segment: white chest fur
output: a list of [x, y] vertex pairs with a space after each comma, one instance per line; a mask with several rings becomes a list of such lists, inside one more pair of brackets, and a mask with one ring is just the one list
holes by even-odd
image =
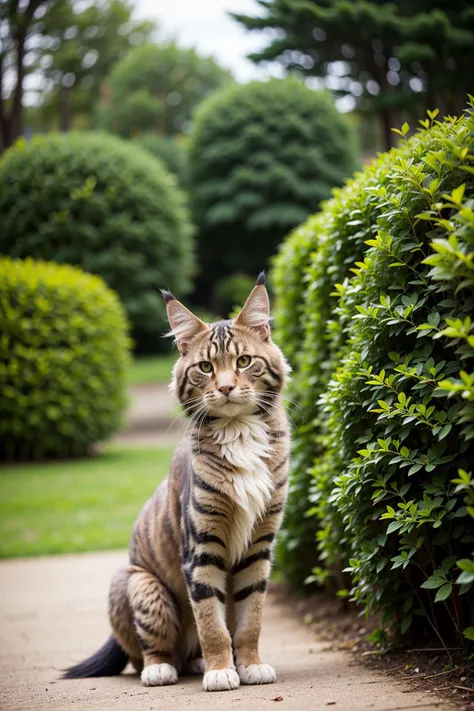
[[271, 498], [274, 486], [267, 464], [270, 454], [270, 448], [267, 425], [256, 415], [244, 415], [231, 418], [220, 418], [212, 424], [216, 444], [220, 447], [222, 458], [228, 461], [235, 468], [230, 485], [230, 495], [236, 505], [228, 543], [230, 562], [234, 563], [241, 558], [248, 546], [254, 525], [263, 514], [267, 505]]

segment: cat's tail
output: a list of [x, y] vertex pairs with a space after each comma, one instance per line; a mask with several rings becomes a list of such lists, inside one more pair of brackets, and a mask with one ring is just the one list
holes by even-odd
[[119, 645], [113, 634], [107, 641], [95, 654], [81, 662], [65, 670], [61, 678], [66, 679], [98, 677], [113, 676], [118, 675], [123, 671], [128, 661], [128, 656]]

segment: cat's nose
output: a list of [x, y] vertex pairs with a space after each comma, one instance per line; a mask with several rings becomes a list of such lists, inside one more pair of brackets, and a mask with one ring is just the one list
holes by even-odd
[[231, 385], [225, 385], [227, 386], [222, 386], [218, 388], [220, 392], [221, 392], [228, 396], [230, 392], [234, 389], [235, 386]]

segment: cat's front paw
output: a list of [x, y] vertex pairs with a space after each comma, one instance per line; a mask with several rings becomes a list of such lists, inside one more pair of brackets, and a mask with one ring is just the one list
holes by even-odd
[[231, 668], [224, 669], [207, 671], [203, 679], [203, 688], [207, 691], [221, 691], [232, 690], [238, 688], [240, 684], [239, 676], [235, 670]]
[[141, 680], [144, 686], [159, 686], [175, 684], [178, 679], [178, 674], [176, 669], [172, 665], [165, 663], [159, 664], [152, 664], [145, 667], [141, 673]]
[[276, 681], [276, 673], [272, 666], [268, 664], [254, 664], [247, 666], [247, 667], [241, 664], [237, 668], [238, 673], [241, 683], [246, 685], [263, 684], [268, 684]]

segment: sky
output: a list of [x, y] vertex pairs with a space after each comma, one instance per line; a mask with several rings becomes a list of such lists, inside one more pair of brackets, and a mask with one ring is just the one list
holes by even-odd
[[245, 58], [247, 54], [266, 45], [265, 35], [259, 32], [253, 33], [246, 32], [242, 26], [226, 14], [230, 11], [254, 15], [258, 13], [259, 7], [255, 0], [137, 0], [137, 17], [156, 20], [161, 29], [160, 38], [176, 40], [179, 45], [185, 47], [194, 47], [200, 54], [214, 57], [223, 67], [231, 70], [238, 81], [245, 82], [255, 78], [267, 78], [270, 74], [279, 76], [278, 66], [268, 70], [257, 66]]

